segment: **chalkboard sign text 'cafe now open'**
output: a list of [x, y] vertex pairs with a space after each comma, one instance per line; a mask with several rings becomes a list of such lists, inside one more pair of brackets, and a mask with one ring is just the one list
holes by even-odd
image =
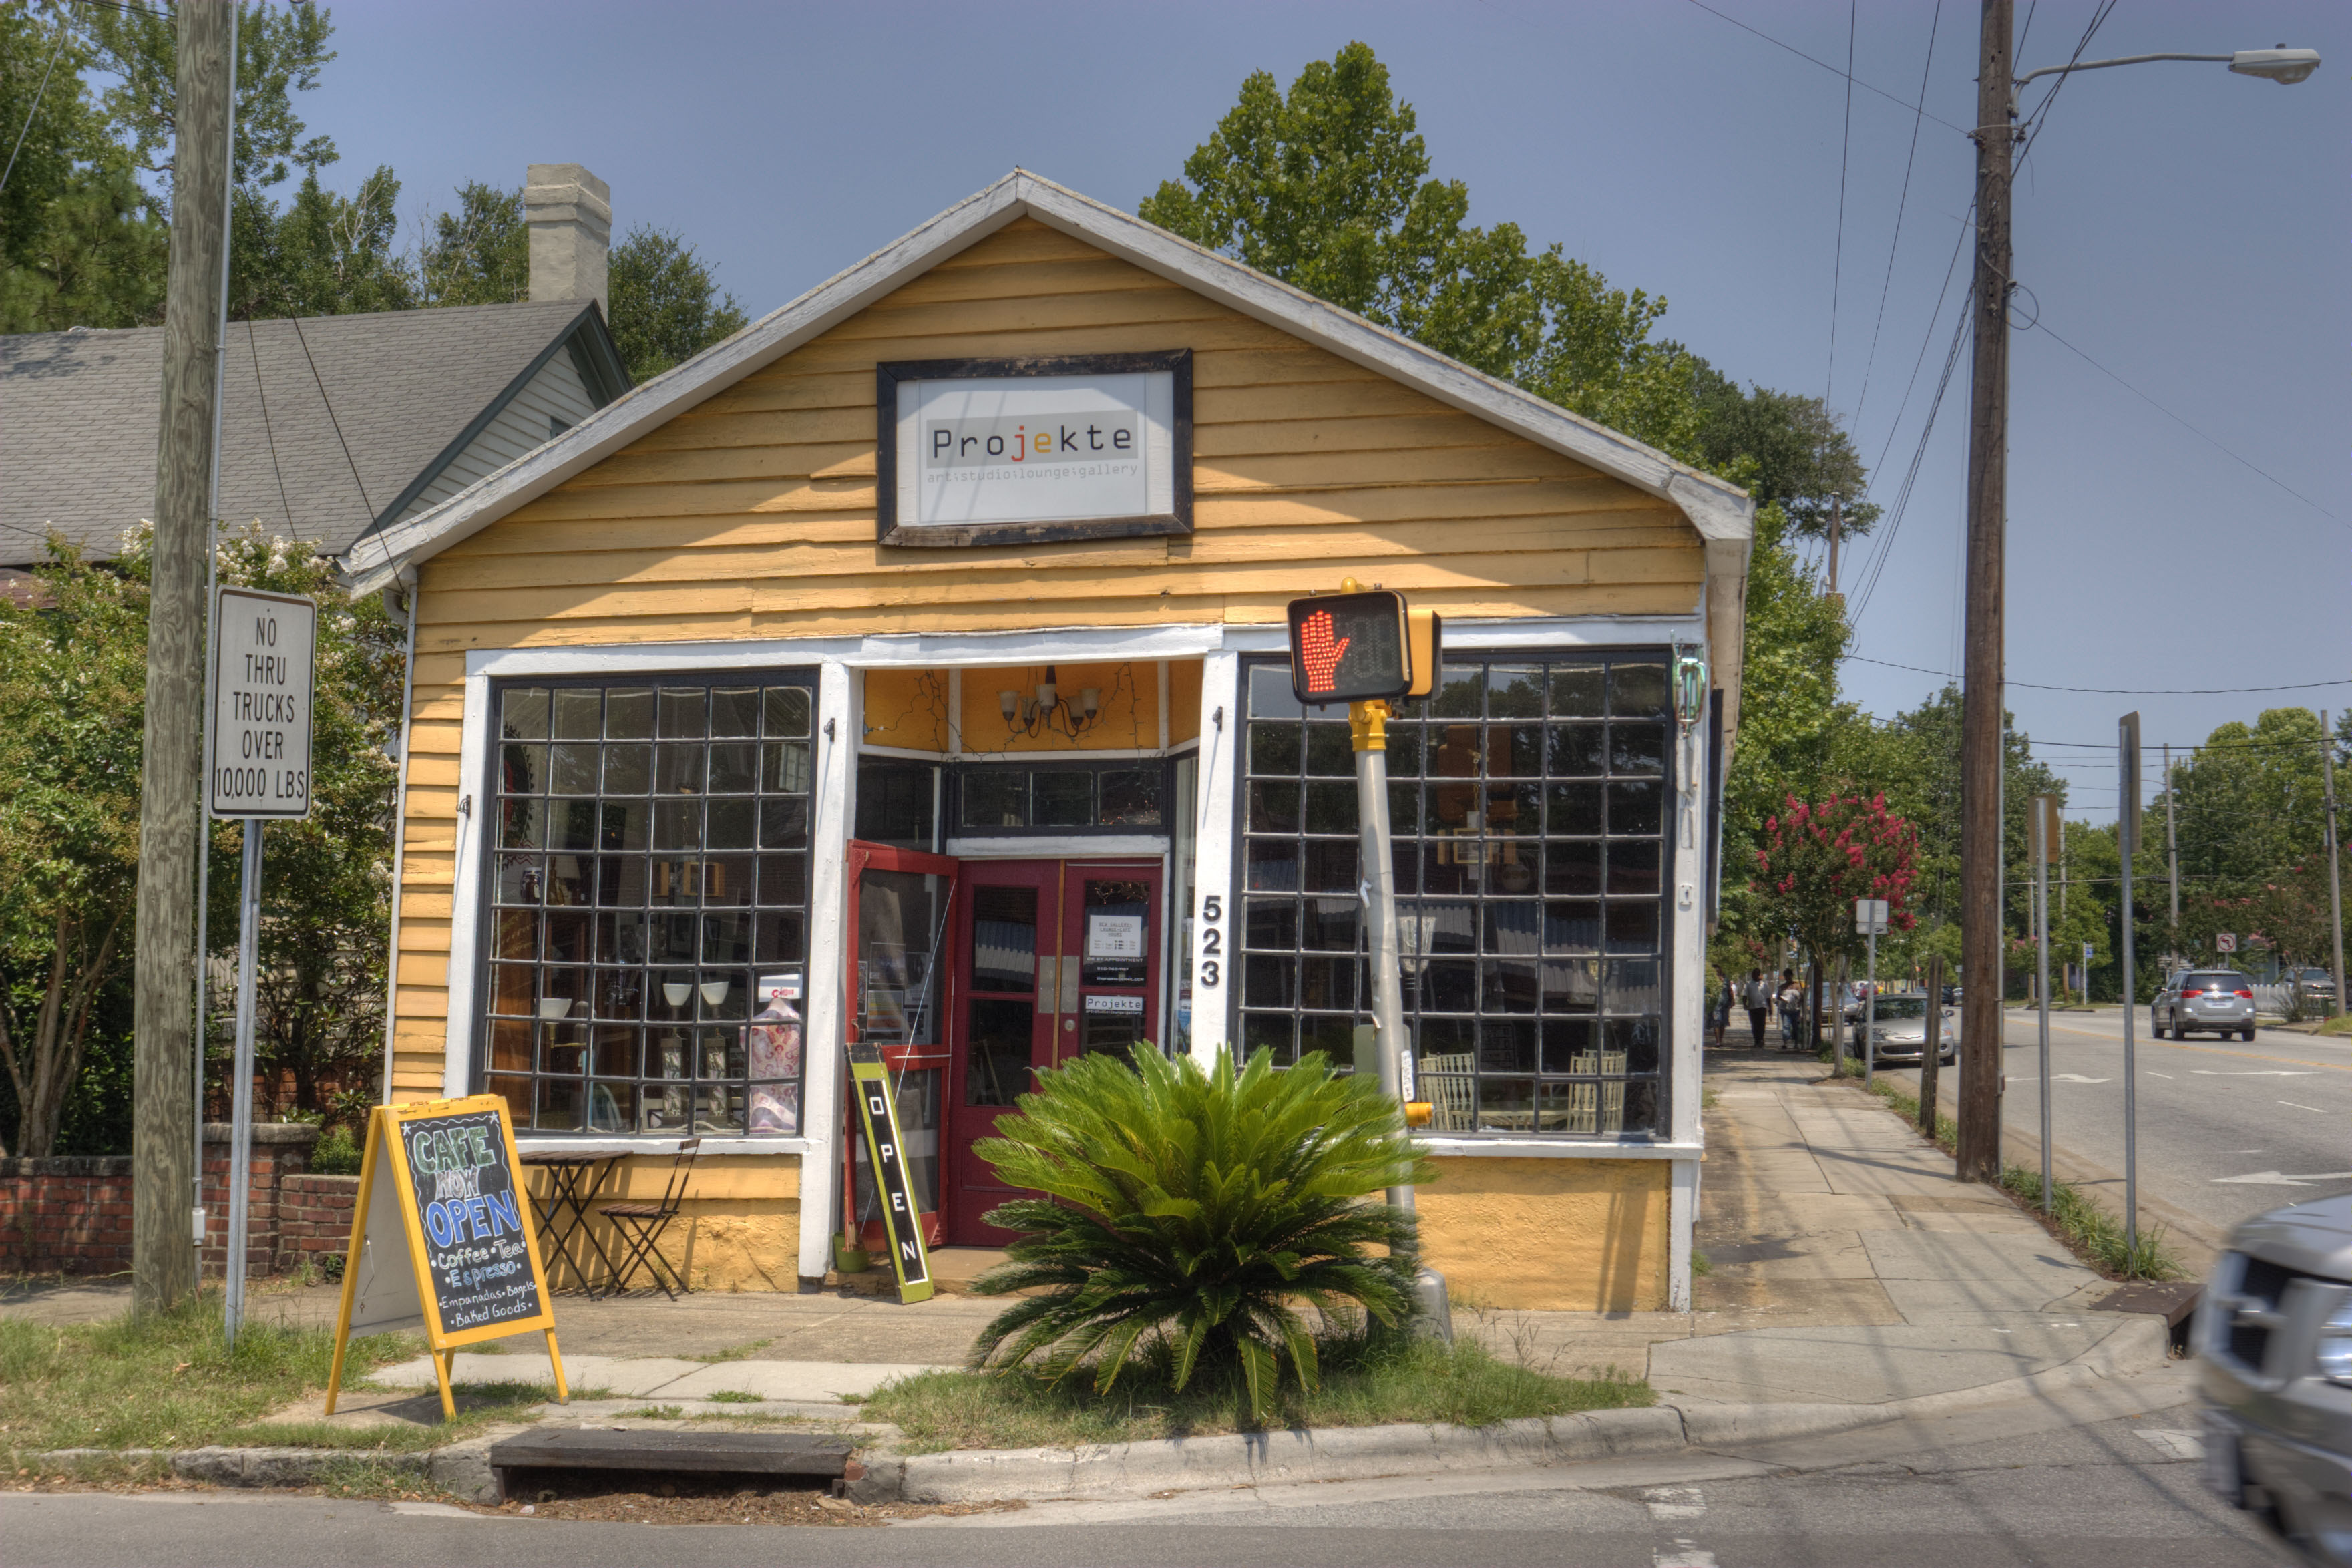
[[1285, 605], [1352, 575], [1444, 617], [1443, 681], [1386, 727], [1406, 1029], [1440, 1179], [1419, 1194], [1425, 1248], [1453, 1284], [1499, 1306], [1624, 1310], [1686, 1307], [1697, 1163], [1703, 952], [1716, 901], [1719, 785], [1738, 721], [1741, 614], [1754, 513], [1746, 494], [1628, 438], [1051, 182], [1019, 171], [431, 510], [373, 531], [341, 559], [355, 594], [411, 581], [416, 622], [394, 989], [393, 1098], [499, 1097], [522, 1150], [617, 1156], [600, 1197], [656, 1198], [682, 1136], [701, 1139], [692, 1189], [661, 1246], [696, 1288], [785, 1289], [828, 1273], [845, 1234], [886, 1257], [882, 1209], [848, 1088], [853, 1044], [887, 1067], [910, 1200], [943, 1278], [951, 1249], [1002, 1246], [986, 1215], [1012, 1194], [974, 1151], [1041, 1068], [1091, 1052], [1327, 1051], [1344, 1063], [1370, 1011], [1354, 776], [1345, 707], [1303, 705], [1290, 684]]

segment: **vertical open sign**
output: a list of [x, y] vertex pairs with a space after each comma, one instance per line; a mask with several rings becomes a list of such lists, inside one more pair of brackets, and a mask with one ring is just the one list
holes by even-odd
[[208, 812], [216, 818], [301, 819], [310, 809], [311, 752], [316, 607], [309, 598], [225, 586], [218, 589], [213, 614], [213, 715], [207, 736], [206, 795]]
[[887, 1242], [902, 1302], [929, 1299], [934, 1292], [921, 1226], [919, 1204], [908, 1173], [889, 1071], [877, 1045], [857, 1041], [848, 1045], [853, 1090], [877, 1183]]

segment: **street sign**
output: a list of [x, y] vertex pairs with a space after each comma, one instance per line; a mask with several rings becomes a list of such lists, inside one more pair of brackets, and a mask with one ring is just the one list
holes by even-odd
[[2127, 857], [2140, 849], [2141, 815], [2140, 732], [2139, 715], [2136, 710], [2119, 720], [2119, 829], [2121, 853]]
[[1387, 700], [1405, 696], [1414, 686], [1411, 642], [1404, 597], [1395, 592], [1371, 591], [1292, 600], [1288, 606], [1289, 647], [1295, 696], [1304, 704], [1323, 704]]
[[309, 816], [316, 609], [309, 598], [225, 586], [218, 589], [213, 616], [215, 714], [208, 729], [206, 808], [214, 817], [299, 819]]
[[1855, 901], [1855, 930], [1857, 934], [1871, 935], [1883, 935], [1888, 932], [1889, 903], [1886, 900], [1859, 899]]
[[446, 1417], [456, 1415], [449, 1373], [457, 1347], [536, 1330], [544, 1333], [560, 1401], [568, 1398], [538, 1246], [532, 1201], [523, 1184], [507, 1102], [501, 1096], [376, 1106], [371, 1111], [337, 1322], [325, 1410], [333, 1414], [348, 1340], [422, 1317]]
[[2231, 932], [2219, 932], [2215, 939], [2215, 948], [2218, 952], [2233, 953], [2238, 950], [2236, 934]]
[[2043, 829], [2042, 858], [2045, 863], [2059, 863], [2063, 846], [2063, 827], [2060, 800], [2055, 795], [2041, 795], [2032, 797], [2032, 809], [2039, 816]]

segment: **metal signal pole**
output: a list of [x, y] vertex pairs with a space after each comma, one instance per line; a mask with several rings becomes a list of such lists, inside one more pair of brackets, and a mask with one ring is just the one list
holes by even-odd
[[1966, 638], [1962, 753], [1962, 935], [1966, 992], [1960, 1024], [1957, 1173], [1960, 1180], [1998, 1183], [2002, 1045], [2001, 971], [2004, 567], [2012, 121], [2013, 0], [1983, 0], [1981, 17], [1977, 129], [1977, 240], [1974, 273], [1971, 418], [1968, 471]]
[[2340, 839], [2336, 816], [2333, 745], [2328, 736], [2326, 710], [2320, 712], [2326, 826], [2326, 841], [2328, 858], [2336, 1014], [2341, 1018], [2347, 1011], [2347, 978], [2346, 973], [2340, 864]]
[[140, 1313], [166, 1310], [192, 1295], [197, 1284], [197, 1247], [184, 1198], [194, 1185], [194, 1129], [189, 1126], [195, 977], [194, 898], [204, 834], [199, 804], [205, 674], [202, 593], [209, 551], [231, 153], [236, 6], [184, 5], [177, 15], [177, 106], [154, 536], [149, 616], [134, 973], [132, 1308]]

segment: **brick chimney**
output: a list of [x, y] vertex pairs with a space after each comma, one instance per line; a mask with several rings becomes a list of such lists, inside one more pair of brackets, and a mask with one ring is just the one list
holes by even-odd
[[609, 186], [583, 166], [575, 163], [529, 164], [523, 201], [529, 233], [530, 300], [594, 299], [609, 316], [607, 258], [611, 229]]

